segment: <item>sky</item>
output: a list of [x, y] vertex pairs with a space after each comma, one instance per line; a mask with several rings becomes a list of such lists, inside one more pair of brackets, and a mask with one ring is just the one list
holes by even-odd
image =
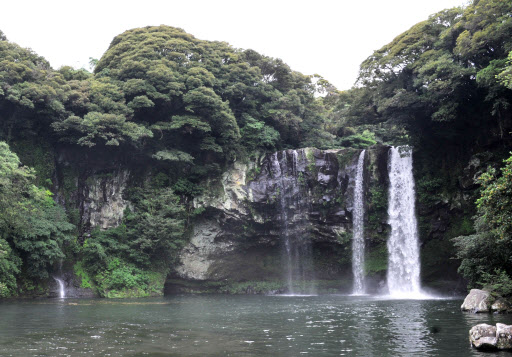
[[136, 2], [128, 0], [90, 0], [86, 1], [60, 0], [3, 0], [0, 13], [0, 28], [10, 41], [31, 49], [48, 60], [55, 69], [63, 65], [89, 69], [88, 65], [89, 57], [100, 58], [115, 36], [129, 29], [151, 25], [168, 25], [181, 28], [200, 39], [227, 42], [236, 48], [251, 49], [267, 56], [281, 59], [294, 70], [307, 74], [319, 74], [341, 90], [349, 89], [356, 80], [360, 63], [378, 49], [418, 22], [427, 19], [429, 15], [446, 8], [464, 5], [469, 0], [307, 0], [140, 0]]

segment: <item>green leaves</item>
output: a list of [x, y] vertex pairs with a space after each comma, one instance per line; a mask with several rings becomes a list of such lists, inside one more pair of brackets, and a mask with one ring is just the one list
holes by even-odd
[[150, 283], [150, 272], [158, 272], [162, 283], [169, 270], [175, 265], [178, 258], [178, 254], [186, 242], [184, 235], [185, 227], [185, 211], [178, 198], [170, 188], [141, 188], [132, 190], [130, 198], [134, 206], [134, 211], [127, 210], [122, 224], [118, 227], [102, 231], [98, 229], [93, 231], [91, 237], [85, 242], [81, 253], [84, 265], [91, 274], [102, 294], [109, 296], [111, 290], [121, 291], [128, 289], [142, 289], [141, 295], [147, 295]]
[[47, 278], [53, 264], [59, 259], [64, 257], [62, 246], [72, 238], [71, 234], [75, 227], [68, 222], [65, 211], [53, 201], [51, 191], [35, 187], [32, 183], [34, 178], [33, 170], [22, 166], [17, 156], [11, 152], [6, 143], [0, 141], [0, 273], [0, 295], [13, 294], [16, 286], [16, 279], [20, 269], [23, 257], [24, 270], [33, 278]]
[[85, 115], [83, 119], [76, 116], [72, 116], [60, 122], [53, 123], [52, 126], [57, 132], [66, 132], [68, 136], [73, 136], [79, 145], [90, 147], [97, 145], [99, 143], [107, 145], [119, 146], [121, 142], [129, 141], [135, 144], [145, 137], [152, 137], [153, 133], [142, 125], [127, 121], [125, 115], [107, 114], [96, 112], [91, 112]]
[[138, 109], [147, 108], [151, 108], [155, 106], [154, 102], [150, 100], [147, 96], [143, 95], [139, 96], [136, 96], [132, 101], [128, 103], [128, 107], [135, 110]]
[[476, 201], [479, 214], [485, 219], [488, 229], [499, 238], [508, 241], [512, 246], [512, 156], [503, 162], [506, 164], [501, 169], [501, 175], [498, 177], [495, 170], [491, 169], [482, 175], [478, 180], [482, 186], [481, 197]]
[[173, 116], [170, 125], [167, 127], [171, 130], [182, 129], [182, 133], [190, 133], [195, 130], [203, 133], [207, 132], [211, 132], [211, 126], [207, 123], [203, 122], [200, 117], [188, 115], [183, 115], [181, 116]]
[[177, 150], [162, 150], [153, 155], [152, 157], [158, 160], [165, 160], [184, 163], [192, 163], [194, 159], [192, 156], [187, 153]]
[[501, 175], [498, 175], [496, 169], [490, 169], [479, 177], [478, 181], [481, 185], [480, 198], [476, 201], [477, 207], [477, 215], [475, 223], [476, 234], [454, 238], [455, 244], [458, 249], [457, 255], [461, 262], [459, 270], [472, 284], [477, 284], [494, 290], [499, 293], [509, 295], [512, 291], [510, 261], [510, 257], [512, 253], [512, 156], [504, 161], [504, 165], [501, 169]]
[[376, 125], [385, 122], [388, 127], [400, 126], [413, 134], [412, 139], [418, 142], [453, 139], [462, 134], [468, 142], [479, 141], [482, 134], [489, 131], [490, 126], [495, 127], [500, 139], [506, 135], [507, 119], [510, 115], [511, 91], [506, 89], [505, 58], [512, 48], [510, 33], [512, 26], [512, 5], [511, 1], [479, 0], [466, 7], [444, 10], [415, 25], [375, 52], [361, 64], [358, 83], [366, 87], [351, 89], [362, 99], [352, 103], [351, 107], [342, 111], [352, 126], [357, 123]]
[[[317, 88], [329, 88], [328, 93], [334, 93], [334, 88], [321, 78], [320, 85], [313, 84], [311, 76], [305, 76], [293, 71], [280, 60], [263, 56], [251, 50], [243, 51], [235, 49], [225, 43], [199, 40], [179, 29], [165, 26], [134, 29], [117, 36], [95, 68], [95, 79], [122, 88], [124, 99], [113, 97], [115, 93], [102, 89], [116, 103], [125, 103], [130, 111], [94, 109], [93, 104], [98, 102], [100, 108], [108, 107], [101, 98], [95, 95], [89, 106], [95, 111], [124, 114], [132, 121], [154, 131], [156, 135], [155, 140], [147, 140], [144, 145], [157, 156], [155, 152], [176, 150], [187, 153], [200, 162], [207, 158], [218, 162], [229, 161], [244, 153], [243, 146], [252, 150], [274, 150], [284, 141], [288, 145], [296, 146], [303, 140], [313, 144], [333, 139], [324, 130], [323, 125], [326, 119], [323, 101], [316, 101], [314, 95]], [[240, 126], [245, 125], [244, 118], [245, 114], [264, 124], [260, 138], [250, 143], [241, 142]], [[302, 122], [309, 123], [301, 127]], [[247, 127], [246, 132], [253, 129]]]
[[249, 153], [260, 148], [275, 149], [280, 139], [280, 135], [278, 131], [262, 122], [255, 119], [249, 116], [244, 117], [245, 124], [241, 130], [242, 139], [247, 148], [248, 148]]
[[212, 87], [215, 81], [215, 77], [207, 69], [200, 67], [193, 67], [188, 70], [187, 75], [185, 82], [187, 87], [189, 90], [201, 87]]
[[512, 89], [512, 51], [508, 54], [507, 61], [507, 67], [504, 68], [503, 71], [498, 74], [498, 79], [500, 83], [510, 89]]

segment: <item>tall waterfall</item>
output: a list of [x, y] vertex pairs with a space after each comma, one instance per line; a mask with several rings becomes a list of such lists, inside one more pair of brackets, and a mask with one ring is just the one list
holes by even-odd
[[354, 279], [353, 288], [353, 294], [365, 294], [364, 269], [364, 254], [365, 250], [364, 233], [364, 205], [363, 188], [364, 178], [363, 174], [364, 168], [365, 149], [359, 155], [355, 177], [353, 213], [353, 230], [352, 253], [352, 267]]
[[414, 180], [412, 172], [412, 148], [407, 146], [391, 148], [389, 152], [388, 171], [390, 184], [389, 188], [388, 221], [391, 227], [391, 232], [387, 243], [389, 255], [388, 262], [387, 282], [390, 295], [405, 297], [413, 297], [421, 294], [420, 277], [420, 264], [417, 222], [415, 212], [415, 197]]
[[311, 282], [313, 269], [312, 269], [311, 244], [307, 231], [308, 197], [303, 188], [300, 177], [304, 174], [306, 163], [306, 158], [302, 150], [289, 150], [271, 155], [271, 169], [276, 180], [276, 197], [278, 201], [281, 219], [281, 235], [282, 255], [285, 267], [285, 276], [287, 284], [287, 294], [314, 294], [316, 289]]

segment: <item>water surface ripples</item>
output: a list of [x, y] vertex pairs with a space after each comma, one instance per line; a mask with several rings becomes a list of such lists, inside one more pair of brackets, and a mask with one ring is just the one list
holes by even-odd
[[512, 324], [512, 315], [479, 315], [462, 313], [459, 309], [462, 300], [392, 300], [369, 296], [236, 296], [210, 295], [206, 296], [176, 296], [167, 298], [134, 300], [66, 299], [0, 302], [0, 356], [257, 356], [469, 356], [481, 355], [469, 347], [468, 332], [474, 324], [502, 322]]

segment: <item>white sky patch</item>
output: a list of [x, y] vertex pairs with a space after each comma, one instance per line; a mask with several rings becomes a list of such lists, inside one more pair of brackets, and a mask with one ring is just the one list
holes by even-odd
[[64, 0], [4, 0], [0, 12], [0, 28], [11, 42], [30, 48], [47, 59], [55, 69], [63, 65], [88, 68], [89, 57], [98, 58], [106, 51], [113, 37], [129, 29], [152, 25], [168, 25], [181, 28], [199, 39], [225, 41], [237, 48], [251, 49], [268, 56], [280, 58], [292, 68], [305, 74], [319, 74], [340, 89], [349, 89], [356, 79], [360, 63], [378, 49], [418, 22], [427, 19], [429, 15], [446, 8], [463, 5], [467, 0], [350, 0], [318, 0], [314, 1], [262, 0], [255, 1], [229, 0], [148, 0], [141, 1], [91, 0], [83, 2]]

